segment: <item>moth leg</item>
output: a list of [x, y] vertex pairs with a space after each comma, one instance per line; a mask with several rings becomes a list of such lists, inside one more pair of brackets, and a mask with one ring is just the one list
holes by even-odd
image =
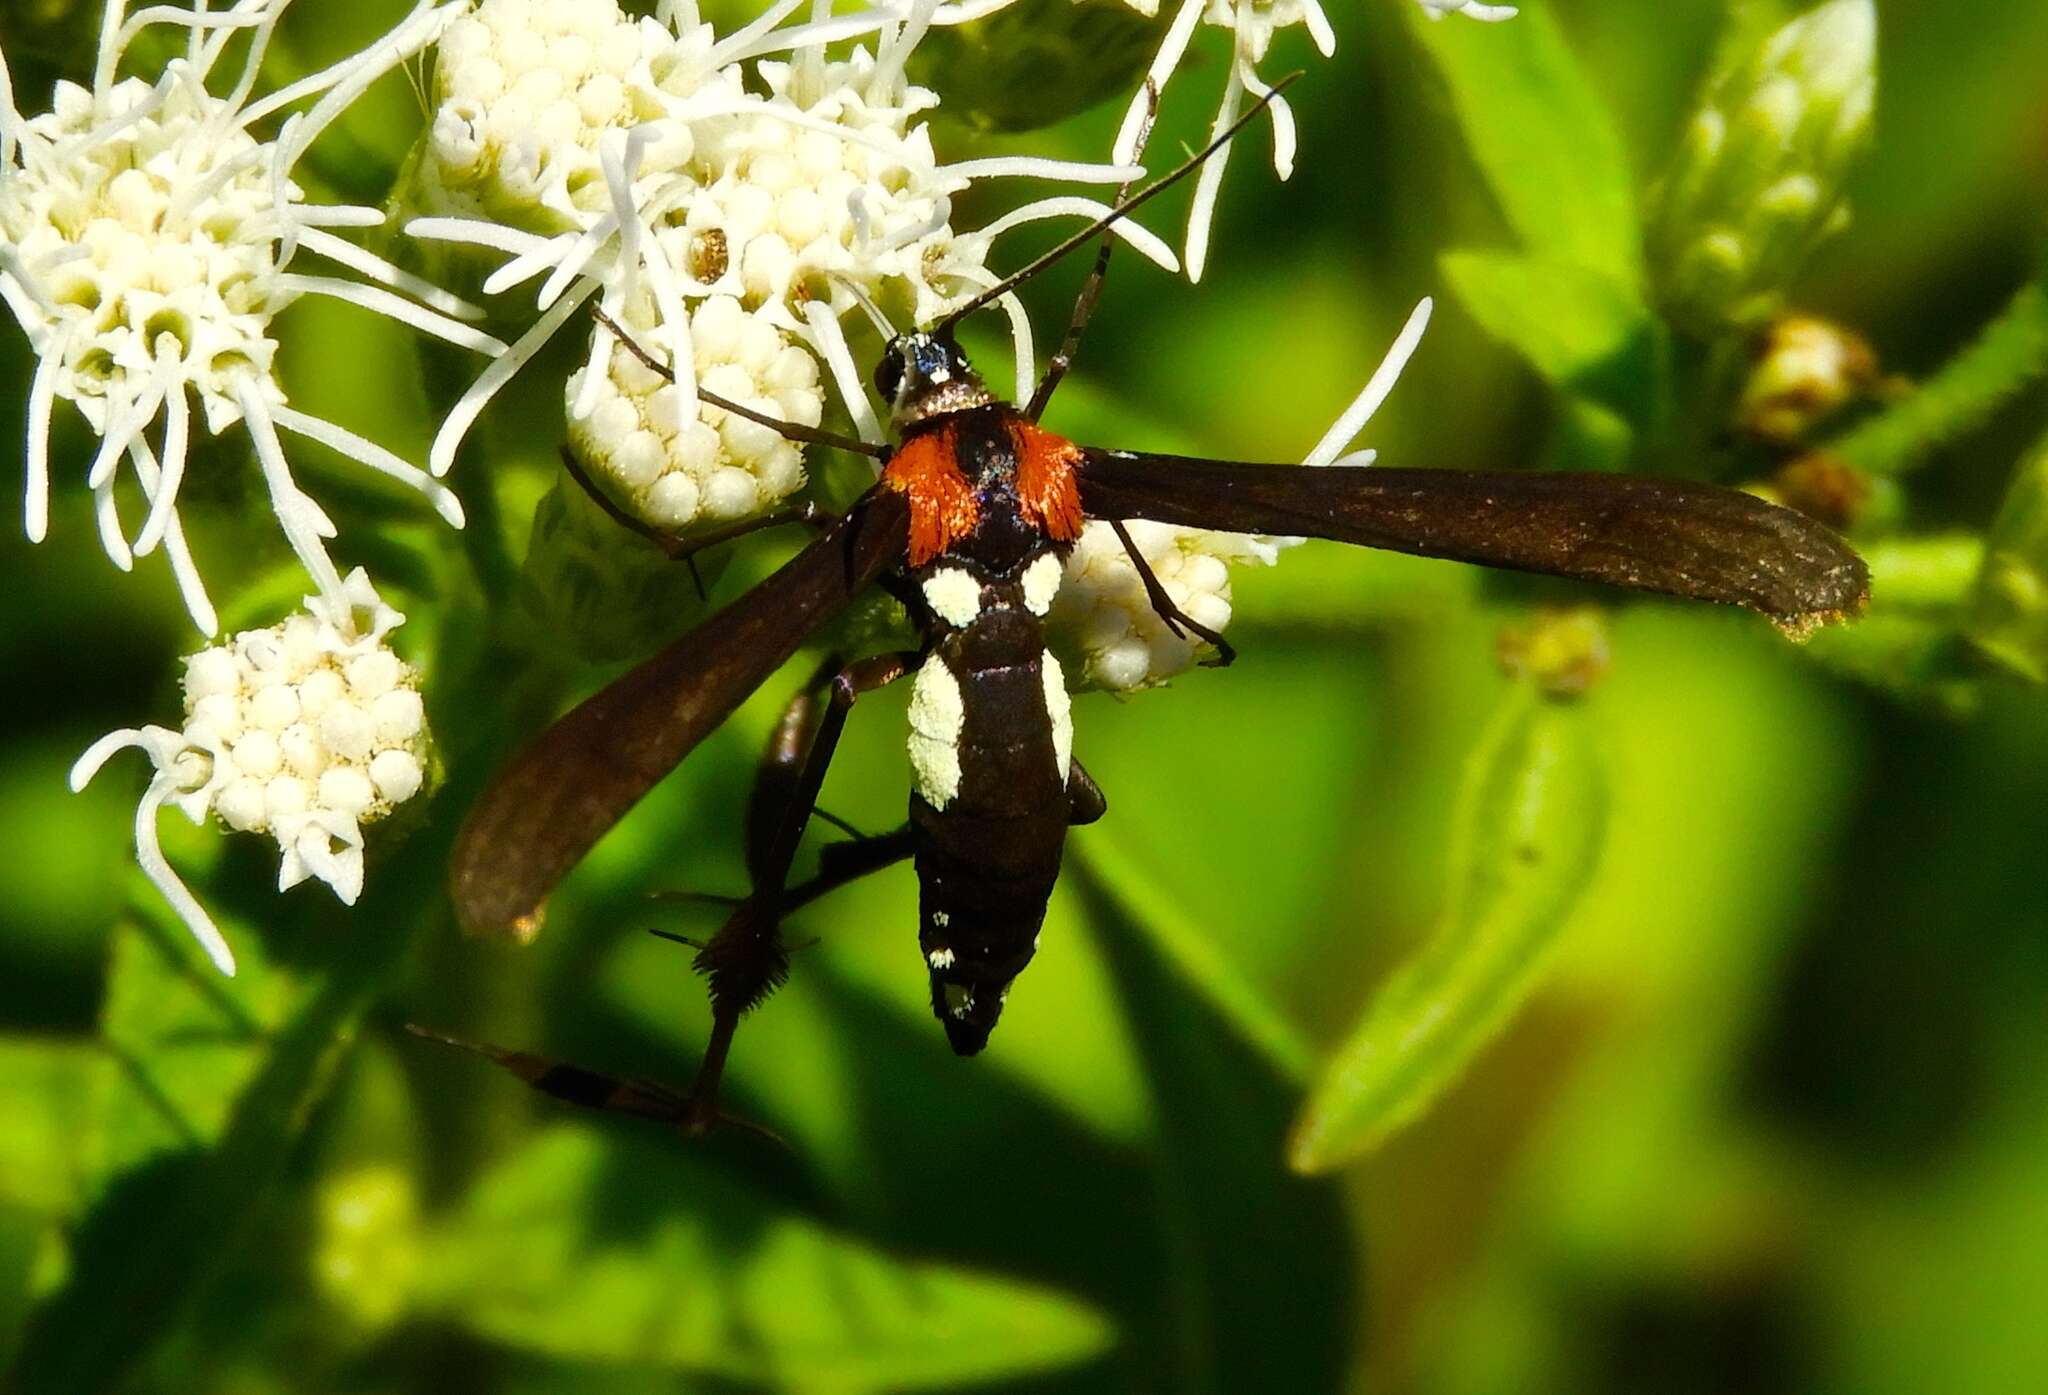
[[[706, 1132], [722, 1118], [715, 1101], [738, 1020], [787, 978], [790, 952], [781, 934], [780, 919], [791, 906], [787, 886], [788, 873], [850, 711], [861, 694], [878, 689], [910, 672], [919, 660], [915, 653], [893, 653], [862, 660], [839, 671], [827, 684], [827, 701], [811, 736], [799, 772], [770, 831], [748, 852], [754, 890], [695, 956], [694, 966], [708, 978], [713, 1020], [705, 1055], [686, 1105], [683, 1128], [694, 1135]], [[782, 766], [780, 741], [771, 741], [769, 770]], [[808, 712], [799, 712], [798, 725], [808, 725]]]
[[783, 902], [786, 912], [806, 905], [845, 885], [908, 859], [914, 852], [913, 831], [906, 825], [889, 833], [862, 837], [827, 845], [822, 851], [819, 873], [790, 889]]
[[[884, 460], [892, 453], [888, 446], [793, 422], [764, 413], [705, 390], [700, 385], [696, 395], [705, 403], [775, 431], [786, 439], [805, 444], [821, 445]], [[674, 375], [669, 366], [652, 355], [622, 326], [600, 306], [593, 304], [590, 313], [602, 329], [609, 333], [649, 370], [673, 384]]]
[[[1083, 334], [1099, 302], [1115, 240], [1114, 235], [1105, 229], [1092, 267], [1079, 292], [1064, 339], [1059, 350], [1051, 359], [1025, 410], [1026, 418], [1035, 422], [1041, 417], [1054, 391], [1069, 370], [1078, 353]], [[1141, 154], [1148, 141], [1158, 111], [1159, 91], [1156, 83], [1148, 75], [1144, 84], [1146, 107], [1135, 148]], [[1128, 182], [1120, 187], [1111, 207], [1121, 205], [1129, 195], [1132, 185]]]
[[807, 759], [824, 718], [824, 701], [829, 685], [844, 666], [844, 657], [829, 654], [784, 707], [766, 742], [746, 808], [747, 866], [751, 882], [757, 889], [765, 885], [768, 874], [766, 861], [792, 802], [796, 799]]
[[1103, 817], [1107, 809], [1106, 797], [1100, 787], [1077, 760], [1071, 763], [1067, 787], [1070, 815], [1069, 826], [1083, 826], [1094, 823]]
[[1151, 606], [1175, 637], [1186, 639], [1183, 628], [1213, 646], [1216, 652], [1212, 657], [1201, 661], [1204, 667], [1227, 667], [1236, 659], [1236, 649], [1217, 632], [1192, 619], [1176, 606], [1134, 543], [1123, 520], [1109, 518], [1109, 523], [1121, 542], [1143, 585]]
[[593, 481], [567, 444], [559, 450], [564, 467], [574, 481], [611, 520], [659, 548], [669, 561], [689, 565], [701, 599], [705, 589], [693, 561], [697, 554], [760, 531], [797, 523], [818, 530], [835, 520], [836, 516], [808, 501], [706, 530], [685, 539], [655, 527], [625, 512]]

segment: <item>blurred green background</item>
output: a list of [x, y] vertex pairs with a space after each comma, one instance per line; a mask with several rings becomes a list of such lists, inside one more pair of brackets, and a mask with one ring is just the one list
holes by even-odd
[[[708, 1021], [686, 952], [643, 931], [708, 932], [710, 915], [649, 903], [650, 888], [741, 891], [739, 808], [785, 683], [773, 683], [587, 860], [530, 949], [459, 937], [439, 880], [454, 823], [512, 742], [604, 676], [537, 631], [518, 572], [535, 501], [553, 484], [563, 355], [490, 417], [453, 478], [473, 521], [461, 538], [305, 446], [293, 458], [345, 517], [338, 557], [367, 566], [410, 617], [398, 646], [420, 665], [449, 778], [411, 839], [374, 839], [368, 894], [351, 913], [316, 885], [276, 897], [274, 850], [165, 818], [162, 835], [246, 961], [235, 982], [218, 980], [131, 867], [135, 758], [72, 797], [65, 769], [103, 731], [176, 716], [176, 657], [197, 647], [160, 560], [122, 578], [100, 556], [82, 490], [59, 488], [46, 546], [0, 528], [7, 718], [0, 786], [0, 1359], [17, 1391], [327, 1392], [1044, 1391], [2017, 1392], [2048, 1381], [2048, 703], [1983, 638], [1974, 559], [2048, 416], [2024, 343], [1976, 405], [1926, 429], [1855, 531], [1880, 573], [1871, 621], [1797, 648], [1758, 620], [1312, 544], [1236, 581], [1238, 664], [1129, 699], [1078, 698], [1076, 752], [1109, 793], [1110, 817], [1076, 835], [1043, 944], [983, 1058], [954, 1060], [929, 1012], [907, 869], [881, 875], [801, 914], [793, 980], [740, 1032], [730, 1102], [789, 1138], [787, 1152], [734, 1132], [698, 1144], [542, 1099], [485, 1063], [406, 1036], [413, 1020], [635, 1077], [685, 1082]], [[1404, 466], [1655, 465], [1747, 484], [1786, 458], [1734, 436], [1725, 371], [1746, 339], [1674, 333], [1654, 311], [1656, 265], [1618, 312], [1653, 351], [1604, 376], [1546, 354], [1439, 261], [1453, 250], [1572, 259], [1546, 228], [1594, 225], [1626, 247], [1715, 65], [1734, 63], [1797, 7], [1556, 0], [1501, 26], [1426, 22], [1407, 0], [1338, 0], [1334, 60], [1283, 33], [1267, 73], [1299, 65], [1300, 171], [1278, 184], [1256, 129], [1231, 163], [1207, 277], [1195, 288], [1124, 256], [1051, 425], [1088, 440], [1259, 459], [1297, 459], [1364, 379], [1417, 297], [1439, 298], [1429, 338], [1366, 441]], [[1846, 183], [1855, 218], [1785, 286], [1790, 302], [1864, 334], [1899, 387], [1814, 439], [1908, 410], [1997, 316], [2027, 340], [2048, 195], [2048, 9], [2032, 0], [1882, 1], [1875, 140]], [[920, 77], [943, 94], [942, 159], [1007, 149], [1096, 158], [1158, 30], [1096, 1], [1026, 0], [997, 27], [928, 44]], [[1288, 1134], [1319, 1078], [1404, 962], [1424, 1005], [1478, 1021], [1469, 1066], [1448, 1053], [1382, 1122], [1430, 1106], [1381, 1146], [1314, 1179], [1289, 1171]], [[284, 379], [295, 401], [420, 458], [449, 373], [385, 323], [343, 306], [303, 303], [285, 321]], [[230, 627], [271, 623], [301, 590], [231, 439], [188, 485], [187, 528]], [[1612, 670], [1578, 703], [1543, 703], [1496, 662], [1497, 636], [1550, 603], [1601, 604]], [[321, 143], [306, 182], [320, 195], [378, 200], [420, 124], [418, 98], [394, 77]], [[906, 795], [900, 690], [858, 709], [823, 803], [863, 828], [891, 827]], [[0, 13], [18, 103], [40, 111], [79, 17], [17, 0]], [[279, 81], [364, 41], [402, 7], [301, 5], [272, 59]], [[1223, 77], [1224, 35], [1209, 29], [1170, 90], [1154, 153], [1199, 141]], [[30, 358], [0, 333], [0, 440], [18, 440]], [[1081, 268], [1062, 266], [1027, 293], [1044, 340], [1057, 333]], [[83, 470], [85, 432], [60, 410], [59, 481]], [[1544, 324], [1605, 342], [1595, 314], [1570, 298]], [[1510, 862], [1534, 846], [1558, 881], [1530, 888]], [[734, 562], [721, 597], [777, 554], [771, 543]], [[962, 227], [999, 213], [1001, 190], [960, 209]]]

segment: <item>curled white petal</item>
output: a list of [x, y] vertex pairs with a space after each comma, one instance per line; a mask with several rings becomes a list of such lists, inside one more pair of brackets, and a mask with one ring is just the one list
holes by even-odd
[[1305, 466], [1331, 465], [1351, 443], [1387, 398], [1421, 341], [1433, 309], [1433, 300], [1425, 297], [1415, 308], [1367, 383], [1304, 460]]

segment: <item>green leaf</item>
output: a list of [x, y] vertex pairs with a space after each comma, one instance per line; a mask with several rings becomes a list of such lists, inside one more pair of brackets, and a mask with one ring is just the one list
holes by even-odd
[[1473, 156], [1511, 226], [1532, 254], [1606, 273], [1632, 286], [1640, 282], [1641, 247], [1632, 182], [1618, 133], [1604, 103], [1593, 90], [1548, 10], [1526, 6], [1511, 24], [1435, 23], [1413, 4], [1402, 6], [1418, 39], [1448, 87], [1451, 103]]
[[1322, 1391], [1342, 1388], [1353, 1357], [1352, 1317], [1363, 1303], [1340, 1192], [1332, 1182], [1290, 1177], [1279, 1164], [1297, 1086], [1247, 1041], [1242, 1023], [1221, 1014], [1213, 996], [1189, 992], [1183, 968], [1148, 930], [1136, 925], [1090, 861], [1069, 867], [1065, 879], [1084, 904], [1112, 969], [1151, 1092], [1157, 1140], [1149, 1154], [1155, 1178], [1149, 1199], [1164, 1233], [1168, 1257], [1149, 1286], [1143, 1323], [1146, 1388], [1170, 1389], [1181, 1395], [1228, 1395], [1252, 1390]]
[[102, 1012], [102, 1040], [119, 1070], [120, 1083], [104, 1112], [104, 1134], [92, 1167], [95, 1193], [161, 1156], [215, 1146], [228, 1124], [235, 1101], [269, 1056], [269, 1039], [287, 1014], [294, 986], [270, 964], [256, 935], [227, 930], [238, 950], [238, 974], [233, 980], [219, 976], [200, 958], [174, 917], [159, 913], [146, 929], [132, 922], [115, 935], [106, 1000]]
[[1173, 965], [1185, 986], [1202, 995], [1218, 1013], [1284, 1079], [1296, 1085], [1305, 1084], [1313, 1071], [1314, 1049], [1301, 1029], [1223, 956], [1209, 932], [1130, 853], [1109, 828], [1075, 844], [1071, 856], [1079, 860], [1119, 912], [1148, 936], [1158, 952]]
[[2008, 667], [2036, 682], [2048, 682], [2048, 438], [2044, 438], [2022, 460], [1991, 533], [1966, 632], [1973, 643]]
[[911, 80], [946, 93], [946, 116], [998, 131], [1038, 131], [1113, 97], [1124, 98], [1135, 89], [1164, 32], [1165, 17], [1147, 17], [1123, 0], [1071, 0], [1061, 5], [1005, 8], [978, 20], [933, 29], [910, 57]]
[[[109, 1090], [103, 1149], [94, 1156], [98, 1195], [75, 1237], [72, 1269], [65, 1284], [35, 1316], [12, 1376], [16, 1388], [57, 1395], [119, 1386], [168, 1337], [259, 1215], [260, 1202], [303, 1132], [376, 988], [398, 957], [419, 914], [420, 887], [436, 884], [446, 839], [418, 838], [385, 864], [352, 917], [340, 904], [302, 893], [263, 935], [218, 899], [211, 909], [236, 948], [241, 972], [231, 981], [210, 972], [175, 919], [149, 896], [152, 931], [126, 935], [110, 986], [103, 1032], [121, 1068], [122, 1088]], [[264, 947], [289, 941], [306, 965], [288, 972], [265, 963]], [[446, 913], [435, 906], [426, 917], [438, 929]], [[274, 907], [268, 886], [256, 893]]]
[[12, 1037], [0, 1040], [0, 1142], [0, 1203], [45, 1216], [65, 1216], [79, 1204], [86, 1190], [78, 1142], [90, 1134], [98, 1118], [111, 1067], [106, 1055], [82, 1041]]
[[1499, 1030], [1539, 981], [1546, 960], [1591, 878], [1604, 839], [1607, 796], [1588, 711], [1543, 701], [1527, 686], [1517, 686], [1497, 713], [1468, 764], [1454, 817], [1450, 891], [1442, 922], [1434, 938], [1383, 987], [1352, 1034], [1329, 1063], [1297, 1121], [1289, 1152], [1294, 1167], [1306, 1172], [1326, 1171], [1374, 1147], [1423, 1112]]
[[1827, 449], [1854, 467], [1876, 475], [1899, 473], [1923, 464], [1936, 450], [1984, 424], [2013, 397], [2048, 373], [2048, 285], [2037, 279], [2022, 289], [1980, 336], [1900, 402], [1831, 443]]
[[892, 1256], [792, 1212], [784, 1201], [735, 1182], [688, 1148], [648, 1129], [553, 1128], [487, 1175], [430, 1247], [423, 1280], [429, 1301], [466, 1328], [495, 1341], [564, 1359], [654, 1365], [801, 1390], [941, 1389], [1069, 1366], [1105, 1352], [1114, 1336], [1106, 1317], [1081, 1301], [1023, 1281]]
[[1663, 409], [1668, 359], [1664, 332], [1632, 285], [1612, 274], [1561, 261], [1503, 252], [1463, 251], [1446, 254], [1440, 261], [1444, 276], [1467, 311], [1489, 333], [1516, 349], [1563, 398], [1556, 451], [1560, 464], [1578, 468], [1618, 468], [1625, 463], [1635, 437], [1653, 428]]

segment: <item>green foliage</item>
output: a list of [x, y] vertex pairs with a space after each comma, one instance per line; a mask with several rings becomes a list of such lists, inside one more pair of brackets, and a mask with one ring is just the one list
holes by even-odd
[[1969, 638], [1989, 654], [2036, 683], [2048, 682], [2048, 440], [2043, 440], [2023, 459], [1989, 538], [1967, 627]]
[[1378, 990], [1358, 1025], [1331, 1057], [1311, 1091], [1292, 1135], [1289, 1160], [1300, 1172], [1328, 1171], [1373, 1148], [1428, 1108], [1538, 984], [1547, 960], [1591, 879], [1605, 831], [1607, 796], [1588, 711], [1542, 699], [1529, 682], [1511, 688], [1467, 763], [1454, 819], [1448, 869], [1449, 900], [1431, 940]]
[[1901, 401], [1832, 443], [1831, 449], [1849, 463], [1876, 476], [1901, 473], [1926, 463], [1939, 449], [1979, 429], [2016, 396], [2048, 377], [2048, 288], [2038, 278], [2020, 290], [1999, 316], [1934, 375], [1909, 389]]
[[944, 1266], [898, 1260], [791, 1213], [774, 1197], [743, 1187], [659, 1138], [608, 1140], [584, 1128], [543, 1132], [481, 1179], [467, 1202], [429, 1244], [423, 1301], [484, 1337], [565, 1359], [653, 1366], [797, 1388], [856, 1391], [940, 1389], [1072, 1364], [1100, 1353], [1112, 1339], [1111, 1325], [1086, 1304], [1039, 1287]]

